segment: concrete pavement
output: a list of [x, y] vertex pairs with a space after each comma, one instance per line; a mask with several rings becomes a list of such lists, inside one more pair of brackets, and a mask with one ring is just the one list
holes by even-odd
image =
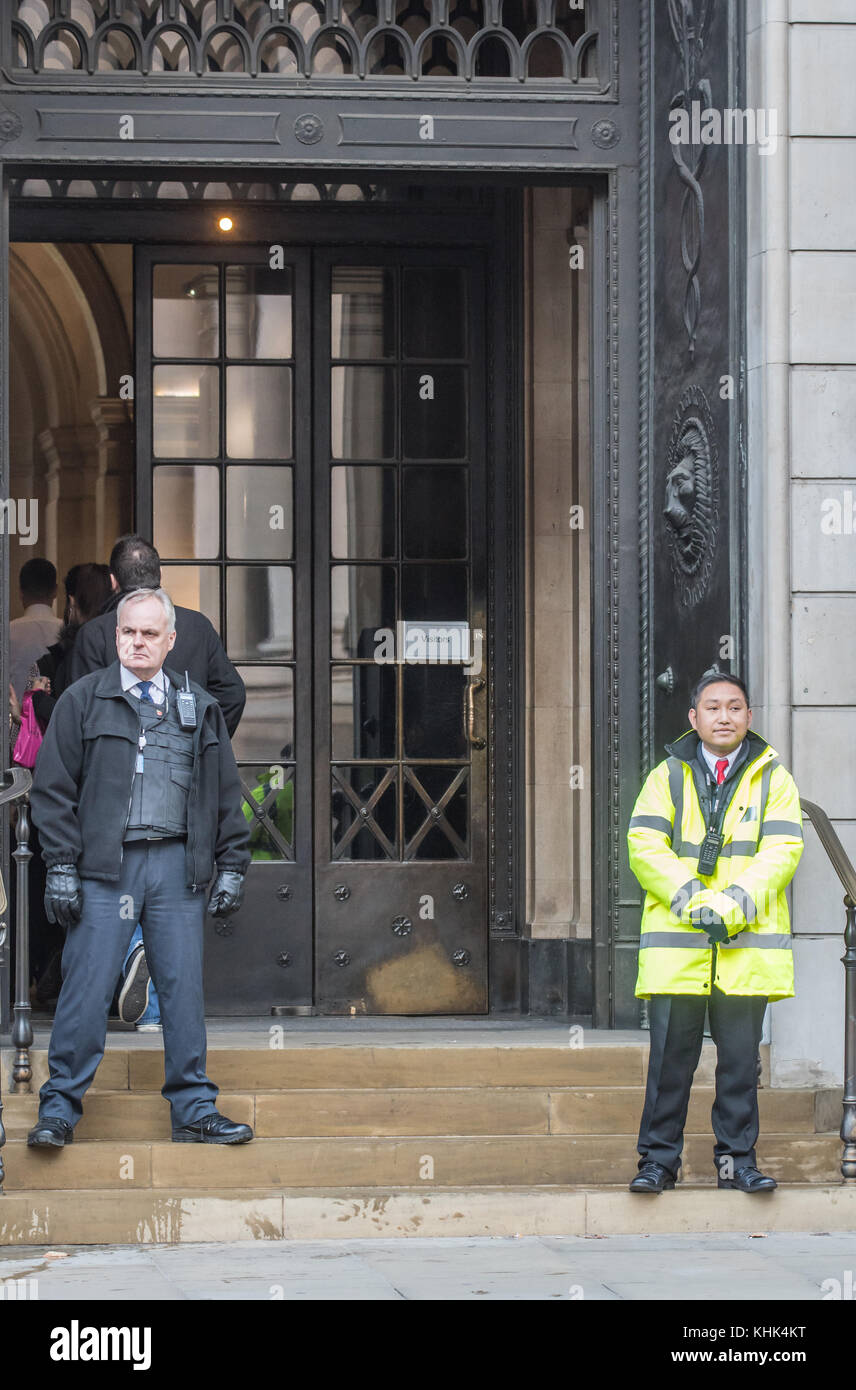
[[45, 1246], [0, 1250], [0, 1299], [42, 1301], [132, 1300], [515, 1301], [727, 1300], [748, 1303], [759, 1300], [852, 1301], [856, 1268], [856, 1233], [772, 1234], [756, 1237], [735, 1234], [568, 1237], [396, 1239], [218, 1243], [140, 1246], [56, 1247], [65, 1258], [49, 1258]]

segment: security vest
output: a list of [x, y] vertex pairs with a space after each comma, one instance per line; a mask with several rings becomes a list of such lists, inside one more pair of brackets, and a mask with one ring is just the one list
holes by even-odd
[[[785, 891], [803, 852], [801, 807], [796, 785], [768, 743], [750, 731], [747, 736], [748, 756], [735, 776], [721, 828], [723, 843], [713, 874], [699, 876], [696, 865], [707, 828], [703, 806], [706, 796], [705, 776], [697, 759], [699, 737], [692, 729], [665, 749], [670, 756], [651, 771], [634, 806], [628, 833], [630, 866], [646, 893], [642, 917], [636, 996], [646, 999], [653, 994], [709, 994], [714, 984], [726, 994], [764, 996], [772, 1001], [794, 995], [792, 943]], [[720, 915], [729, 933], [729, 942], [712, 947], [704, 930], [692, 926], [692, 915], [705, 907]]]
[[170, 684], [166, 712], [159, 717], [154, 704], [131, 697], [139, 707], [140, 731], [146, 738], [142, 750], [142, 772], [135, 770], [131, 795], [130, 812], [124, 839], [129, 840], [162, 836], [186, 835], [187, 831], [187, 810], [193, 766], [193, 731], [181, 729], [178, 718], [175, 688]]

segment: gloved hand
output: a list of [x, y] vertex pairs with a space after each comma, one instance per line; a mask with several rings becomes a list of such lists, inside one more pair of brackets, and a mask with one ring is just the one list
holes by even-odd
[[727, 942], [729, 938], [727, 927], [720, 916], [707, 906], [691, 914], [691, 924], [696, 929], [706, 931], [710, 944]]
[[226, 869], [219, 872], [215, 880], [210, 893], [207, 910], [211, 916], [226, 917], [239, 909], [243, 900], [245, 876], [241, 872]]
[[67, 929], [76, 924], [80, 919], [82, 911], [82, 890], [79, 876], [75, 864], [61, 864], [50, 867], [47, 871], [44, 901], [46, 914], [49, 922]]

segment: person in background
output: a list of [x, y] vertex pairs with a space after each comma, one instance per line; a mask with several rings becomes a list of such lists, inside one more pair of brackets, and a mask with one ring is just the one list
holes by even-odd
[[[37, 557], [23, 564], [19, 576], [19, 586], [25, 614], [10, 623], [10, 763], [22, 720], [21, 706], [26, 690], [38, 689], [28, 678], [28, 674], [38, 674], [35, 664], [58, 638], [64, 623], [53, 614], [52, 607], [57, 591], [56, 569], [49, 561]], [[51, 961], [62, 953], [62, 932], [49, 922], [44, 909], [45, 873], [37, 832], [31, 821], [29, 845], [33, 855], [28, 864], [31, 986], [35, 983], [37, 1003], [47, 1002], [39, 993], [40, 982], [46, 977]], [[17, 892], [17, 874], [12, 873], [10, 885], [10, 897], [13, 919]], [[74, 571], [69, 571], [66, 581], [66, 595], [70, 592], [67, 584]], [[38, 720], [35, 693], [32, 706]], [[53, 990], [54, 998], [58, 991], [58, 983]]]
[[[140, 588], [158, 589], [161, 582], [160, 556], [152, 544], [139, 535], [127, 535], [119, 538], [113, 548], [110, 559], [113, 592], [106, 602], [100, 615], [92, 620], [80, 634], [70, 658], [70, 683], [91, 672], [106, 668], [115, 660], [115, 612], [123, 596]], [[172, 663], [175, 670], [183, 675], [185, 671], [220, 704], [230, 738], [234, 734], [243, 712], [246, 696], [243, 681], [227, 656], [215, 629], [207, 617], [194, 610], [176, 606], [176, 637]]]
[[[26, 688], [32, 692], [33, 709], [42, 732], [46, 730], [57, 701], [68, 683], [68, 657], [81, 626], [99, 613], [111, 590], [109, 566], [83, 562], [72, 567], [63, 580], [66, 594], [64, 622], [58, 638], [31, 668]], [[44, 908], [45, 870], [37, 828], [31, 823], [30, 847], [34, 855], [29, 864], [29, 880], [31, 967], [35, 982], [35, 1002], [51, 1010], [58, 996], [61, 985], [61, 962], [64, 934], [59, 926], [48, 921]]]
[[25, 691], [28, 673], [33, 664], [57, 640], [63, 623], [54, 613], [52, 606], [57, 594], [57, 573], [53, 564], [46, 559], [35, 557], [22, 566], [19, 575], [19, 588], [24, 615], [10, 622], [10, 681], [18, 700], [22, 700]]
[[84, 563], [73, 566], [65, 577], [66, 603], [64, 622], [57, 639], [35, 663], [29, 674], [27, 689], [33, 692], [33, 708], [42, 731], [46, 729], [57, 700], [69, 683], [69, 657], [81, 627], [99, 614], [112, 592], [110, 570], [106, 564]]

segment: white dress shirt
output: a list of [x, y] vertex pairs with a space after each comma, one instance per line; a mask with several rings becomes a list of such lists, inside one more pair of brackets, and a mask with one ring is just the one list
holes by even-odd
[[[162, 667], [149, 679], [151, 687], [149, 693], [154, 704], [164, 706], [169, 688], [169, 680]], [[136, 674], [120, 664], [120, 673], [123, 691], [128, 691], [139, 700], [143, 696], [140, 688], [141, 678]]]
[[716, 779], [716, 765], [717, 761], [721, 761], [725, 758], [728, 764], [725, 775], [726, 779], [730, 773], [733, 764], [743, 747], [743, 742], [729, 754], [725, 755], [718, 755], [709, 751], [702, 741], [700, 741], [700, 749], [705, 761]]

